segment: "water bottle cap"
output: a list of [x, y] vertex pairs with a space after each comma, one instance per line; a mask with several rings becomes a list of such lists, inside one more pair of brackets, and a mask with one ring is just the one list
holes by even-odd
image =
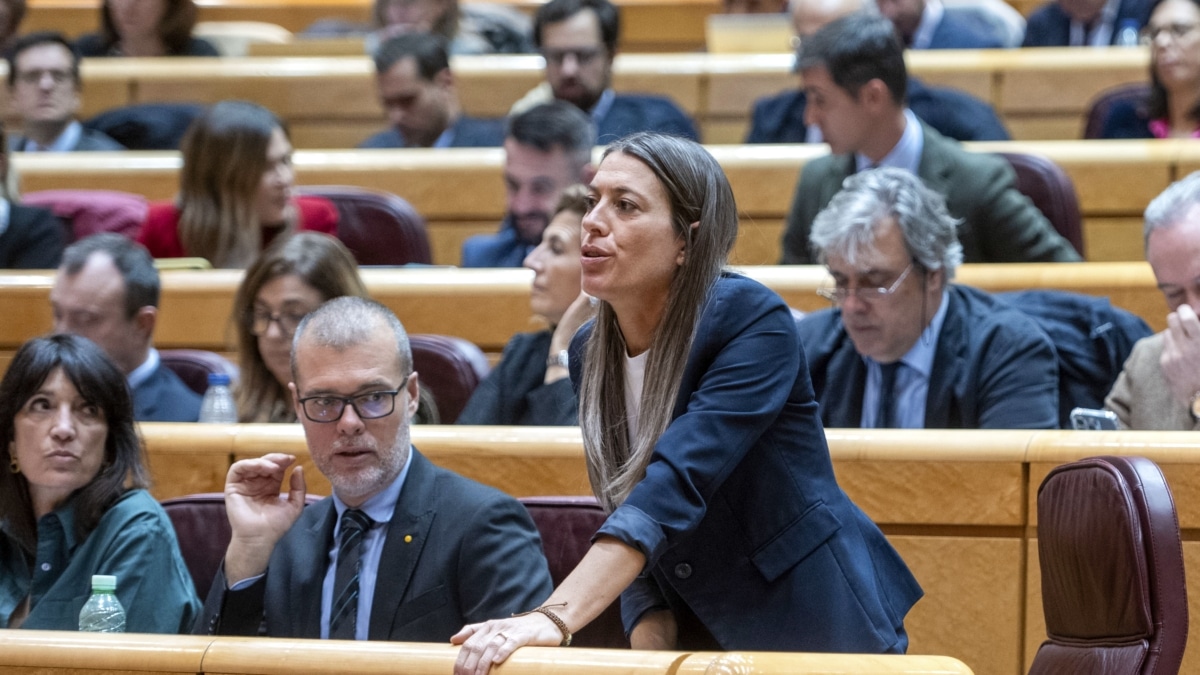
[[93, 591], [115, 591], [117, 584], [117, 577], [112, 575], [92, 575], [92, 587]]
[[225, 373], [209, 373], [207, 379], [209, 386], [218, 385], [223, 385], [228, 386], [231, 380], [229, 375]]

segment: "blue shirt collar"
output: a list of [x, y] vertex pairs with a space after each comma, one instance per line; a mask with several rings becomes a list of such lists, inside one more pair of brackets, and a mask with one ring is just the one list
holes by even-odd
[[24, 149], [26, 151], [40, 151], [63, 152], [73, 151], [78, 145], [83, 133], [82, 125], [76, 120], [72, 120], [60, 134], [50, 145], [44, 147], [32, 140], [27, 138]]
[[1118, 11], [1120, 0], [1108, 0], [1102, 9], [1100, 14], [1091, 26], [1090, 31], [1086, 25], [1074, 19], [1070, 19], [1070, 27], [1069, 46], [1107, 46], [1111, 43], [1115, 26], [1115, 21]]
[[871, 168], [886, 167], [893, 167], [902, 169], [917, 175], [923, 150], [923, 136], [921, 124], [915, 114], [906, 107], [904, 111], [905, 121], [905, 127], [900, 139], [890, 152], [886, 155], [874, 166], [871, 159], [860, 153], [855, 153], [856, 171], [860, 172]]
[[612, 88], [607, 87], [589, 113], [590, 117], [595, 125], [598, 127], [600, 123], [612, 108], [615, 98], [615, 94]]
[[159, 354], [155, 348], [151, 347], [148, 351], [147, 357], [145, 361], [131, 372], [127, 377], [129, 389], [132, 391], [148, 380], [155, 370], [157, 370], [161, 362]]
[[934, 34], [943, 18], [945, 11], [944, 7], [939, 0], [928, 0], [923, 11], [918, 25], [912, 37], [910, 49], [928, 49]]

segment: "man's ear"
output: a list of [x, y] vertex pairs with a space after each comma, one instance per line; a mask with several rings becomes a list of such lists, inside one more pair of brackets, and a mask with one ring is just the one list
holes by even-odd
[[880, 78], [876, 78], [869, 81], [862, 86], [859, 91], [859, 102], [869, 106], [873, 109], [877, 109], [882, 105], [893, 105], [891, 91]]
[[443, 68], [442, 70], [435, 74], [432, 81], [437, 86], [444, 89], [452, 89], [455, 85], [455, 78], [450, 68]]
[[411, 420], [416, 413], [419, 406], [419, 398], [420, 392], [419, 379], [419, 375], [417, 371], [412, 371], [405, 388], [409, 396], [407, 408], [407, 419]]
[[157, 307], [147, 305], [138, 309], [133, 318], [139, 333], [143, 335], [148, 342], [151, 339], [156, 325], [157, 317]]
[[299, 399], [299, 395], [295, 382], [289, 382], [288, 387], [289, 391], [291, 394], [295, 413], [298, 420], [304, 420], [304, 414]]

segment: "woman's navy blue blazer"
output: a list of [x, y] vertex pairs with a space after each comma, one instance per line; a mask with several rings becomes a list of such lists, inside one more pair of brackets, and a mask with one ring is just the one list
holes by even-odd
[[[794, 320], [780, 296], [758, 283], [735, 274], [724, 274], [710, 292], [684, 372], [671, 422], [657, 443], [645, 476], [596, 534], [612, 536], [642, 551], [648, 560], [644, 572], [621, 596], [623, 618], [628, 632], [648, 610], [670, 608], [678, 615], [691, 611], [723, 649], [876, 653], [903, 652], [908, 645], [902, 619], [923, 593], [907, 567], [876, 526], [838, 487]], [[577, 333], [572, 346], [572, 380], [579, 383], [581, 360], [592, 323]]]

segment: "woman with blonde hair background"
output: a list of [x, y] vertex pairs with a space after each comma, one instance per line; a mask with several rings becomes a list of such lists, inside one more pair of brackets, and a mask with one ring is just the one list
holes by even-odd
[[259, 105], [242, 101], [225, 101], [212, 106], [191, 125], [182, 142], [183, 167], [180, 176], [180, 192], [176, 203], [152, 203], [137, 239], [157, 258], [200, 257], [208, 259], [215, 267], [246, 267], [272, 240], [303, 229], [335, 234], [338, 218], [335, 206], [327, 199], [294, 195], [294, 172], [292, 166], [292, 149], [285, 125], [272, 113]]
[[333, 237], [319, 233], [299, 233], [270, 247], [248, 268], [235, 296], [233, 317], [237, 326], [240, 378], [234, 392], [241, 422], [296, 422], [296, 416], [287, 384], [291, 381], [290, 361], [293, 332], [303, 317], [327, 300], [346, 295], [367, 298], [368, 293], [358, 274], [355, 260], [343, 244]]
[[921, 595], [920, 587], [880, 530], [837, 486], [795, 321], [783, 300], [761, 284], [723, 269], [737, 234], [737, 208], [720, 164], [700, 145], [682, 138], [641, 132], [609, 145], [592, 182], [581, 247], [582, 290], [600, 301], [596, 320], [584, 325], [571, 343], [571, 377], [578, 385], [581, 428], [591, 488], [609, 514], [581, 562], [543, 604], [520, 616], [465, 626], [451, 641], [463, 644], [455, 666], [458, 673], [485, 673], [523, 644], [562, 645], [620, 596], [623, 620], [633, 648], [898, 653], [907, 648], [903, 617]]

